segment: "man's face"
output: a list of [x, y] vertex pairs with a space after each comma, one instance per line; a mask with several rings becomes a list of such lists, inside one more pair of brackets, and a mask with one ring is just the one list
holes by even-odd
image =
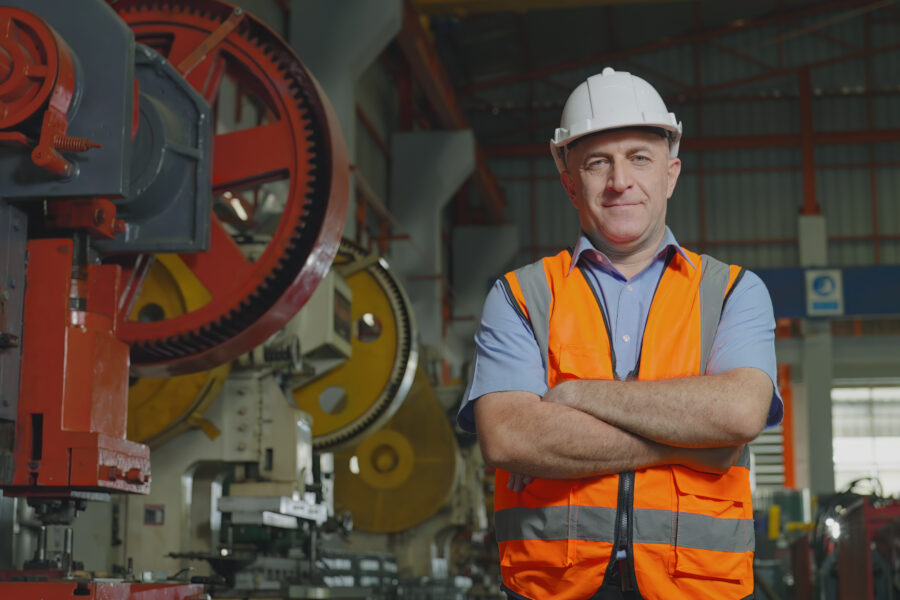
[[623, 129], [594, 135], [578, 142], [567, 154], [567, 170], [561, 174], [562, 183], [579, 215], [581, 227], [595, 246], [606, 251], [629, 255], [658, 245], [664, 233], [667, 201], [672, 195], [680, 170], [680, 159], [669, 159], [668, 142], [656, 134], [635, 129]]

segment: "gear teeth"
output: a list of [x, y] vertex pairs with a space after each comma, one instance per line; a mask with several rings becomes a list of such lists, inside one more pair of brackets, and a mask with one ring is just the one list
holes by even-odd
[[[400, 389], [407, 376], [411, 376], [410, 370], [416, 367], [411, 362], [415, 353], [416, 342], [411, 310], [408, 300], [391, 272], [383, 268], [380, 263], [376, 262], [366, 269], [374, 276], [383, 292], [389, 297], [390, 303], [397, 313], [396, 317], [398, 345], [389, 380], [378, 397], [363, 415], [348, 425], [331, 434], [313, 437], [314, 450], [323, 451], [348, 444], [375, 425], [382, 426], [385, 415], [393, 412], [406, 398], [399, 396]], [[342, 255], [348, 257], [344, 262], [352, 262], [362, 258], [368, 253], [349, 240], [344, 239], [334, 262], [338, 264]]]
[[[327, 202], [331, 188], [330, 176], [331, 160], [322, 153], [322, 141], [328, 137], [327, 125], [317, 121], [316, 115], [323, 115], [314, 86], [308, 73], [292, 52], [279, 43], [269, 43], [271, 32], [251, 18], [244, 18], [234, 33], [253, 45], [271, 63], [263, 69], [268, 73], [276, 72], [289, 92], [282, 100], [291, 105], [293, 113], [305, 133], [308, 183], [304, 189], [296, 189], [289, 201], [299, 205], [297, 220], [288, 235], [290, 241], [275, 261], [270, 273], [260, 277], [259, 286], [246, 297], [233, 300], [231, 308], [207, 323], [169, 338], [144, 341], [132, 344], [132, 363], [136, 365], [175, 360], [207, 351], [248, 329], [275, 304], [299, 276], [309, 254], [315, 246], [320, 228], [328, 209]], [[115, 7], [130, 25], [147, 25], [158, 23], [161, 15], [178, 25], [180, 15], [189, 16], [192, 25], [201, 18], [209, 21], [210, 31], [230, 16], [232, 7], [212, 0], [180, 0], [159, 2], [154, 0], [120, 0], [120, 5]], [[169, 31], [164, 28], [160, 31], [143, 34], [150, 37]], [[276, 247], [271, 241], [267, 252]]]

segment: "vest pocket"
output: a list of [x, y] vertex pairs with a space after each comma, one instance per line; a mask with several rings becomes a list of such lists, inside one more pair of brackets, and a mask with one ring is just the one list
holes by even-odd
[[500, 556], [500, 563], [501, 567], [530, 568], [536, 567], [545, 568], [564, 568], [572, 564], [567, 559], [568, 540], [515, 540], [499, 544]]
[[712, 578], [737, 582], [749, 578], [752, 573], [752, 555], [755, 540], [750, 499], [749, 481], [746, 470], [733, 468], [723, 476], [710, 475], [678, 466], [672, 466], [676, 490], [677, 513], [675, 528], [675, 559], [673, 563], [673, 575], [679, 576]]
[[574, 345], [564, 344], [560, 349], [558, 370], [560, 380], [579, 378], [596, 379], [608, 379], [608, 375], [604, 373], [601, 367], [601, 359], [607, 359], [603, 362], [608, 363], [609, 349], [598, 345]]

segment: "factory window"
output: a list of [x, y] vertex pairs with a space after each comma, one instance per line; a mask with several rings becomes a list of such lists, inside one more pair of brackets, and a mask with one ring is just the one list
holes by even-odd
[[886, 495], [900, 494], [900, 386], [885, 387], [837, 387], [832, 390], [833, 436], [836, 489], [843, 489], [853, 480], [862, 477], [877, 477], [881, 482]]

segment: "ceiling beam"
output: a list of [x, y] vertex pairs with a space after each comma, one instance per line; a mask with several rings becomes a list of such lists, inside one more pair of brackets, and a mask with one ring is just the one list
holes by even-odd
[[631, 57], [637, 54], [648, 53], [675, 46], [705, 41], [735, 32], [746, 31], [772, 25], [788, 23], [821, 13], [851, 7], [859, 7], [859, 2], [851, 0], [835, 0], [788, 12], [749, 20], [738, 20], [728, 25], [677, 37], [662, 40], [644, 45], [621, 49], [576, 60], [568, 61], [535, 69], [522, 73], [490, 79], [474, 83], [461, 89], [462, 94], [467, 95], [486, 89], [509, 85], [533, 79], [541, 79], [553, 74]]
[[[471, 129], [468, 121], [457, 98], [448, 74], [431, 40], [423, 27], [418, 14], [409, 0], [404, 2], [404, 23], [396, 41], [409, 65], [415, 79], [443, 128], [452, 130]], [[476, 147], [476, 157], [475, 177], [485, 199], [489, 222], [494, 223], [502, 223], [505, 215], [505, 202], [502, 191], [489, 167], [484, 151], [481, 147]]]
[[506, 12], [513, 12], [518, 13], [542, 10], [549, 10], [621, 4], [643, 4], [684, 2], [697, 2], [701, 0], [415, 0], [415, 4], [419, 11], [427, 15], [453, 15], [460, 16]]

